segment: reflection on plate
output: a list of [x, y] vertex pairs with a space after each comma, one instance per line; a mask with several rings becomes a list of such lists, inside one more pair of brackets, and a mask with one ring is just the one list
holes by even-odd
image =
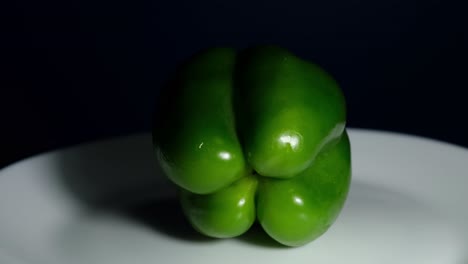
[[300, 248], [284, 248], [271, 240], [257, 226], [239, 238], [224, 240], [206, 238], [193, 231], [181, 215], [178, 203], [174, 198], [174, 190], [155, 165], [149, 134], [143, 134], [103, 141], [43, 154], [15, 164], [0, 171], [0, 262], [41, 264], [66, 263], [112, 264], [129, 263], [284, 263], [379, 263], [449, 263], [460, 264], [467, 263], [468, 251], [468, 210], [465, 203], [468, 199], [468, 150], [456, 146], [421, 138], [384, 132], [350, 129], [353, 159], [353, 178], [349, 198], [341, 215], [327, 233], [317, 240]]

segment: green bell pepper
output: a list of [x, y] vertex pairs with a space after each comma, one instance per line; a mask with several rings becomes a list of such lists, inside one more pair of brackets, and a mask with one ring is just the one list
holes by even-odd
[[237, 52], [228, 48], [212, 48], [199, 53], [183, 64], [172, 77], [160, 96], [153, 129], [153, 141], [158, 160], [168, 178], [180, 187], [180, 195], [183, 211], [194, 228], [207, 236], [222, 238], [239, 236], [248, 230], [256, 220], [271, 237], [282, 244], [290, 246], [303, 245], [319, 237], [332, 225], [342, 208], [348, 193], [351, 177], [350, 143], [345, 129], [346, 115], [345, 99], [337, 83], [320, 67], [300, 59], [282, 48], [271, 46], [260, 46]]

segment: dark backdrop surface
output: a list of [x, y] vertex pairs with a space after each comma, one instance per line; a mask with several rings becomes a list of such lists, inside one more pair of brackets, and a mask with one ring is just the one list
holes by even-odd
[[254, 44], [277, 44], [289, 49], [299, 56], [314, 61], [332, 73], [341, 85], [348, 101], [349, 126], [409, 133], [437, 139], [468, 147], [467, 111], [467, 62], [468, 34], [464, 4], [460, 1], [421, 0], [411, 1], [404, 0], [252, 1], [181, 1], [38, 1], [26, 0], [9, 2], [8, 6], [0, 8], [1, 21], [0, 70], [0, 167], [19, 159], [44, 151], [91, 140], [149, 130], [154, 100], [165, 78], [182, 59], [205, 47], [223, 45], [241, 48]]

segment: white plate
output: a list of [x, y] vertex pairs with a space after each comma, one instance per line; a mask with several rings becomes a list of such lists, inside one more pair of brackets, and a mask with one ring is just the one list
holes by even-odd
[[[193, 232], [182, 218], [173, 197], [175, 191], [154, 165], [150, 136], [146, 134], [108, 140], [44, 154], [19, 162], [0, 171], [0, 263], [62, 264], [67, 263], [79, 264], [176, 263], [357, 263], [361, 264], [430, 263], [458, 264], [467, 263], [468, 257], [468, 150], [463, 148], [436, 141], [391, 133], [350, 129], [353, 159], [353, 179], [349, 197], [343, 211], [337, 221], [325, 235], [308, 245], [298, 248], [279, 247], [257, 228], [242, 237], [225, 240], [208, 239]], [[133, 206], [147, 199], [156, 200], [153, 204]], [[123, 205], [131, 209], [118, 209]]]

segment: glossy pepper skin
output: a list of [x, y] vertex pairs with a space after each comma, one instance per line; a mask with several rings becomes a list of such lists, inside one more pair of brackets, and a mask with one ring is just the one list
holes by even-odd
[[203, 51], [191, 58], [178, 69], [160, 96], [153, 129], [153, 141], [158, 160], [169, 179], [179, 186], [182, 207], [193, 228], [206, 235], [221, 238], [234, 237], [245, 233], [257, 219], [271, 237], [282, 244], [290, 246], [301, 246], [319, 237], [333, 224], [344, 204], [348, 193], [351, 177], [350, 143], [345, 129], [346, 115], [345, 99], [337, 83], [321, 68], [299, 58], [282, 48], [271, 46], [260, 46], [238, 52], [228, 48], [214, 48]]

